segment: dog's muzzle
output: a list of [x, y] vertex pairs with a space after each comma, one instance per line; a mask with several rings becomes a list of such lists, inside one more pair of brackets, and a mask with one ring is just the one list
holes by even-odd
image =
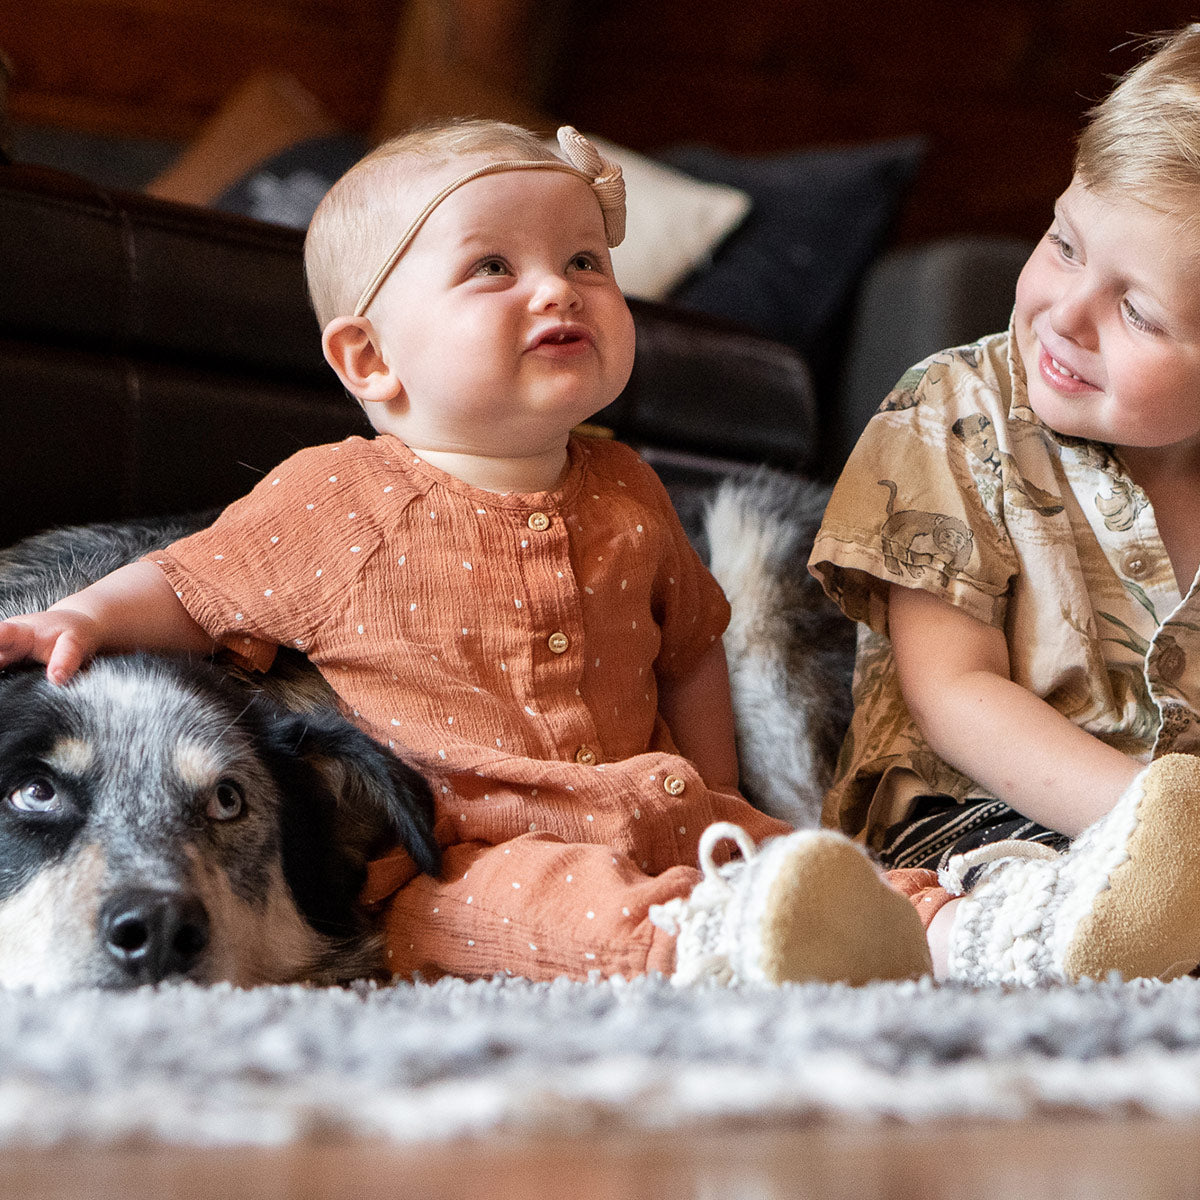
[[210, 943], [210, 926], [208, 914], [199, 898], [185, 892], [145, 889], [124, 890], [110, 897], [102, 907], [99, 918], [99, 938], [103, 949], [132, 984], [156, 983], [172, 976], [185, 975], [194, 967]]

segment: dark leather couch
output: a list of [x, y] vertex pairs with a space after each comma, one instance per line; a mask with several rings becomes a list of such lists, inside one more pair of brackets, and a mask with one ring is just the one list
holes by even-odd
[[[6, 450], [4, 500], [0, 507], [0, 545], [51, 525], [184, 511], [223, 504], [248, 490], [263, 472], [301, 446], [369, 429], [324, 363], [303, 284], [299, 233], [227, 215], [108, 190], [46, 168], [0, 163], [0, 421]], [[804, 472], [820, 472], [821, 456], [806, 367], [791, 349], [657, 304], [633, 303], [639, 350], [626, 392], [596, 420], [645, 450], [664, 475], [701, 476], [729, 461], [764, 462]]]

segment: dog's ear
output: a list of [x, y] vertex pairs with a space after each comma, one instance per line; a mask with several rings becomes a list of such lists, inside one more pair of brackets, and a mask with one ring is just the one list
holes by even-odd
[[440, 868], [440, 850], [433, 836], [434, 808], [432, 792], [426, 779], [408, 764], [333, 711], [315, 713], [282, 715], [274, 730], [281, 744], [319, 773], [335, 800], [334, 823], [337, 842], [342, 851], [363, 864], [399, 843], [406, 850], [420, 870], [436, 875]]

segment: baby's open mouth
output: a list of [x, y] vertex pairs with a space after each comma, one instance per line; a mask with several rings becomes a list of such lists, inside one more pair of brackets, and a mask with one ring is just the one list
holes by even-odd
[[545, 346], [569, 346], [589, 342], [590, 338], [586, 331], [580, 328], [568, 326], [564, 326], [547, 331], [537, 336], [532, 344], [534, 349]]

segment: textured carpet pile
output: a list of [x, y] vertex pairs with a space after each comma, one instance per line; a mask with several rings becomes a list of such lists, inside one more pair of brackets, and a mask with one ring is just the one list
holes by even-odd
[[882, 984], [860, 989], [808, 985], [773, 990], [677, 990], [656, 978], [624, 982], [530, 984], [522, 980], [330, 990], [289, 987], [246, 991], [178, 985], [123, 994], [84, 992], [47, 998], [0, 992], [0, 1145], [48, 1145], [71, 1139], [104, 1144], [152, 1141], [200, 1145], [277, 1144], [311, 1136], [371, 1135], [404, 1143], [502, 1132], [578, 1132], [611, 1128], [673, 1129], [701, 1123], [960, 1118], [1016, 1118], [1049, 1113], [1200, 1115], [1200, 981], [1186, 979], [1168, 985], [1111, 983], [1032, 991], [970, 991], [927, 984]]

